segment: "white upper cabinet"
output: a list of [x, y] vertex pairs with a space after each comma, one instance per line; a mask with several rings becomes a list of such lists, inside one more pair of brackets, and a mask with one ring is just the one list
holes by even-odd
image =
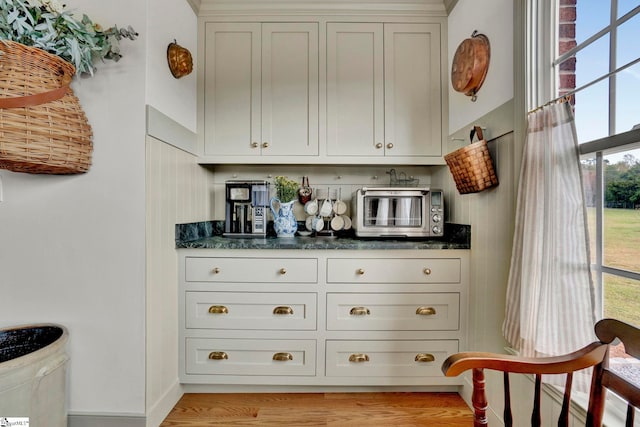
[[442, 129], [448, 127], [443, 112], [447, 107], [445, 74], [446, 54], [442, 33], [446, 33], [446, 21], [440, 17], [425, 17], [423, 21], [404, 22], [400, 17], [390, 17], [388, 23], [377, 17], [371, 22], [360, 22], [357, 17], [346, 18], [321, 16], [301, 16], [300, 22], [257, 22], [261, 17], [255, 16], [255, 22], [213, 21], [215, 17], [201, 19], [202, 55], [200, 74], [199, 127], [200, 163], [223, 164], [372, 164], [443, 165]]
[[332, 156], [384, 156], [384, 67], [383, 44], [383, 24], [369, 23], [328, 23], [327, 28], [327, 155]]
[[327, 156], [441, 157], [441, 133], [442, 123], [440, 24], [328, 23], [327, 29]]
[[229, 156], [235, 156], [231, 161], [239, 161], [243, 158], [257, 156], [318, 156], [318, 23], [205, 23], [204, 123], [204, 155], [222, 163], [227, 162]]

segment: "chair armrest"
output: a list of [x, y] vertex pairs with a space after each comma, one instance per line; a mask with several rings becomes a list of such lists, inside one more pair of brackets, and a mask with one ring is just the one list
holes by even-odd
[[601, 363], [604, 359], [608, 346], [600, 342], [594, 342], [575, 352], [560, 356], [531, 358], [496, 353], [478, 352], [464, 352], [451, 355], [443, 362], [442, 369], [444, 375], [450, 377], [457, 376], [470, 369], [489, 369], [498, 371], [528, 374], [560, 374], [575, 371], [593, 366]]

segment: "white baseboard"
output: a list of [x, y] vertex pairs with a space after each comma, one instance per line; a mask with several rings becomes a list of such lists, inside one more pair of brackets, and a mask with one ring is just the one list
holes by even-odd
[[166, 392], [160, 399], [147, 409], [146, 427], [155, 427], [159, 426], [183, 395], [184, 393], [182, 385], [177, 380]]
[[68, 414], [68, 427], [146, 427], [146, 417], [143, 416], [115, 415], [83, 414]]

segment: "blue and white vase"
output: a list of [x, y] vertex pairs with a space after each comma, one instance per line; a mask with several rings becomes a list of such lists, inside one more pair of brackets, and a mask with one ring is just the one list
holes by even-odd
[[[283, 203], [277, 198], [273, 197], [270, 201], [270, 205], [274, 218], [274, 227], [277, 237], [294, 237], [297, 230], [297, 221], [293, 213], [293, 205], [295, 200], [289, 202]], [[278, 210], [275, 209], [274, 202], [278, 203]]]

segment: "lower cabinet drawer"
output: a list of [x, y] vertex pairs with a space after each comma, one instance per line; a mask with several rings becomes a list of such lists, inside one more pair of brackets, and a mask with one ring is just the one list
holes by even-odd
[[316, 320], [317, 293], [247, 293], [225, 292], [196, 292], [188, 291], [185, 298], [186, 310], [186, 328], [254, 330], [316, 330]]
[[459, 293], [452, 293], [327, 293], [327, 330], [459, 330]]
[[236, 375], [268, 375], [314, 376], [316, 372], [316, 340], [281, 340], [237, 339], [220, 339], [186, 338], [186, 374]]
[[407, 340], [367, 341], [352, 340], [348, 341], [336, 340], [327, 340], [326, 345], [326, 376], [331, 377], [396, 377], [419, 376], [429, 377], [442, 376], [441, 365], [448, 356], [458, 352], [458, 340], [421, 340], [411, 341]]

